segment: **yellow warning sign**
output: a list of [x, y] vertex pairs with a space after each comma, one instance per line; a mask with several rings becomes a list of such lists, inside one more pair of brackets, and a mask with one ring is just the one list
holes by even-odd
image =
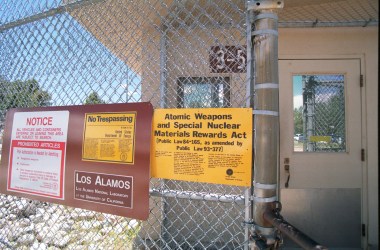
[[92, 161], [134, 164], [135, 139], [136, 112], [127, 112], [125, 113], [86, 113], [85, 116], [84, 132], [83, 137], [82, 160]]
[[153, 126], [153, 137], [151, 155], [151, 177], [190, 181], [243, 186], [250, 186], [251, 175], [252, 149], [252, 109], [248, 108], [225, 108], [213, 109], [157, 109], [154, 111]]
[[310, 142], [327, 142], [327, 143], [331, 142], [331, 136], [310, 136], [309, 139]]

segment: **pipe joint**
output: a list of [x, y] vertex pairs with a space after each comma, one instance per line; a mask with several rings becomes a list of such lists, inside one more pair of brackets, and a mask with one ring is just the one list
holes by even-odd
[[255, 244], [259, 249], [272, 249], [268, 247], [275, 245], [275, 243], [276, 245], [279, 239], [278, 234], [278, 233], [276, 229], [272, 227], [271, 228], [263, 227], [254, 224], [255, 232], [251, 237]]
[[302, 232], [285, 220], [284, 220], [280, 214], [275, 211], [277, 210], [267, 210], [263, 215], [265, 221], [268, 222], [284, 235], [291, 239], [291, 240], [304, 249], [327, 249], [326, 247], [321, 245]]

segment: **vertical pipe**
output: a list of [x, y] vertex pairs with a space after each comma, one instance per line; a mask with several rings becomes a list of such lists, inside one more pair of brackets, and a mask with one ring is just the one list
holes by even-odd
[[246, 189], [244, 193], [244, 200], [245, 212], [244, 219], [245, 223], [244, 234], [244, 250], [248, 250], [249, 248], [249, 233], [250, 235], [249, 228], [249, 223], [251, 219], [250, 212], [251, 211], [250, 206], [251, 206], [250, 201], [250, 189]]
[[254, 146], [254, 181], [253, 204], [253, 220], [255, 224], [255, 233], [264, 237], [267, 245], [274, 245], [276, 240], [274, 227], [264, 219], [264, 213], [269, 210], [273, 210], [277, 199], [278, 160], [279, 154], [279, 93], [278, 60], [278, 20], [277, 15], [271, 8], [257, 9], [254, 18], [254, 30], [252, 33], [252, 40], [254, 52], [254, 64], [255, 74], [254, 89], [255, 93], [254, 98], [254, 135], [255, 139]]
[[279, 211], [280, 207], [277, 207], [278, 193], [279, 140], [279, 87], [278, 64], [278, 17], [274, 10], [277, 8], [283, 8], [283, 1], [261, 0], [255, 0], [250, 2], [252, 8], [255, 12], [253, 22], [254, 30], [252, 33], [252, 41], [254, 53], [254, 62], [253, 66], [255, 74], [254, 79], [254, 149], [254, 177], [253, 210], [254, 233], [252, 236], [255, 242], [253, 248], [266, 248], [271, 249], [278, 248], [277, 229], [288, 236], [302, 247], [309, 249], [326, 249], [317, 243], [288, 223], [275, 211]]
[[129, 70], [128, 68], [127, 74], [127, 78], [124, 90], [126, 95], [126, 103], [129, 103], [130, 99], [129, 101], [130, 98], [128, 88], [129, 87], [131, 83], [130, 82], [129, 83], [130, 79], [129, 73], [130, 75]]
[[246, 22], [247, 50], [246, 55], [247, 53], [247, 66], [246, 87], [246, 99], [245, 97], [246, 103], [246, 107], [250, 107], [253, 108], [254, 90], [253, 92], [254, 86], [253, 87], [254, 79], [254, 65], [253, 60], [252, 39], [252, 28], [253, 16], [253, 12], [252, 10], [248, 10], [246, 16]]
[[304, 137], [304, 144], [306, 140], [307, 142], [307, 152], [314, 152], [314, 143], [310, 141], [311, 136], [315, 135], [314, 134], [314, 98], [312, 97], [313, 98], [308, 98], [307, 105], [307, 134], [305, 139]]
[[163, 108], [167, 108], [167, 52], [167, 29], [166, 25], [162, 25], [161, 27], [160, 46], [160, 107]]
[[[164, 24], [165, 20], [162, 20], [161, 23], [160, 46], [160, 104], [159, 102], [160, 108], [167, 108], [167, 35], [168, 29], [166, 25]], [[167, 201], [164, 196], [162, 199], [162, 214], [163, 218], [162, 219], [160, 237], [163, 239], [160, 242], [160, 247], [164, 249], [168, 247], [166, 243], [170, 241], [167, 231], [168, 225], [168, 219], [167, 215], [169, 210]], [[162, 179], [161, 184], [164, 189], [166, 181]]]
[[[253, 98], [254, 94], [253, 89], [253, 74], [254, 70], [253, 65], [252, 44], [251, 39], [252, 27], [253, 11], [248, 9], [246, 16], [246, 21], [247, 43], [247, 65], [246, 88], [246, 107], [250, 107], [253, 108]], [[246, 223], [245, 226], [245, 239], [244, 250], [249, 250], [249, 245], [250, 225], [252, 218], [252, 203], [249, 198], [253, 195], [252, 183], [253, 185], [253, 164], [252, 166], [251, 188], [245, 191], [245, 217], [244, 219]], [[253, 115], [252, 118], [253, 120]], [[253, 156], [253, 151], [252, 154]]]

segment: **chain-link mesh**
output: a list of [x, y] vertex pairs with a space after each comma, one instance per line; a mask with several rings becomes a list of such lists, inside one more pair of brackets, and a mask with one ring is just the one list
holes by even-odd
[[[302, 83], [302, 105], [294, 109], [295, 127], [296, 132], [301, 132], [301, 139], [297, 138], [297, 144], [303, 148], [303, 151], [314, 152], [345, 152], [346, 148], [345, 106], [345, 92], [344, 75], [303, 75], [294, 77], [296, 83], [298, 77]], [[301, 85], [297, 87], [301, 90]], [[295, 88], [295, 93], [298, 92]], [[293, 86], [296, 88], [296, 84]]]
[[279, 27], [328, 27], [351, 26], [359, 26], [363, 27], [370, 26], [378, 26], [379, 17], [378, 13], [379, 7], [379, 1], [375, 0], [346, 0], [332, 1], [328, 0], [308, 1], [303, 1], [289, 0], [284, 2], [284, 9], [279, 14]]
[[[220, 107], [240, 107], [245, 105], [246, 87], [245, 59], [244, 55], [246, 48], [245, 1], [175, 1], [157, 0], [135, 1], [98, 1], [1, 1], [0, 54], [0, 121], [2, 134], [6, 112], [9, 108], [18, 107], [55, 106], [149, 101], [157, 108]], [[157, 179], [152, 179], [150, 185], [150, 214], [147, 222], [5, 195], [0, 195], [0, 249], [242, 249], [246, 241], [243, 224], [245, 209], [243, 194], [246, 189], [240, 187]], [[222, 53], [229, 53], [225, 62]], [[209, 65], [214, 59], [216, 66]]]

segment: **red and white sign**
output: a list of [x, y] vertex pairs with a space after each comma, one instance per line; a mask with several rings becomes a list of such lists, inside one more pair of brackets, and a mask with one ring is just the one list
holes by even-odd
[[11, 136], [7, 190], [59, 199], [64, 199], [64, 182], [65, 160], [69, 115], [69, 111], [65, 110], [59, 111], [29, 112], [16, 112], [14, 116]]

